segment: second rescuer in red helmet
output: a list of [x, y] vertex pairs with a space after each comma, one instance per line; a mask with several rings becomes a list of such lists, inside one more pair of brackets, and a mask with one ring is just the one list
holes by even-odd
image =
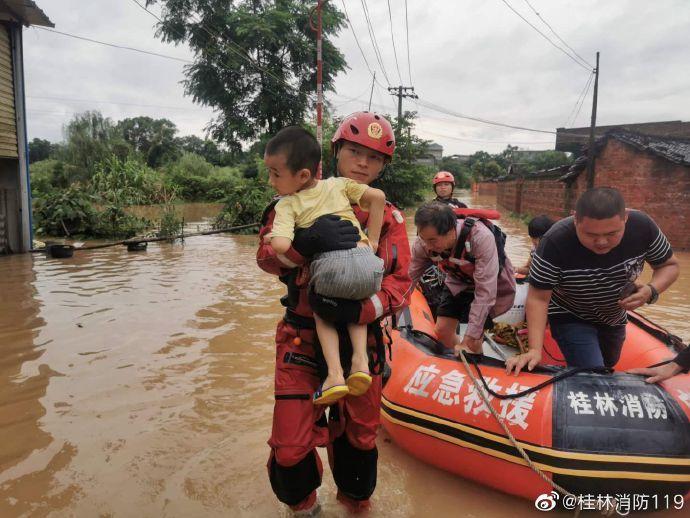
[[439, 171], [434, 177], [433, 182], [434, 190], [437, 196], [434, 201], [437, 201], [448, 205], [454, 208], [467, 208], [466, 204], [453, 197], [453, 192], [455, 185], [455, 179], [452, 173], [445, 171]]

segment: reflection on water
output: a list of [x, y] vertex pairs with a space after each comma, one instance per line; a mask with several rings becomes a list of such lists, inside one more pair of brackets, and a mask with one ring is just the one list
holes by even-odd
[[[183, 245], [151, 244], [147, 253], [129, 253], [122, 247], [76, 253], [72, 260], [54, 260], [39, 256], [0, 256], [0, 516], [101, 516], [288, 516], [272, 495], [265, 468], [272, 410], [273, 330], [281, 312], [282, 285], [255, 266], [256, 236], [216, 236], [193, 237]], [[372, 516], [444, 514], [456, 516], [535, 516], [533, 504], [486, 489], [423, 464], [400, 450], [383, 433], [379, 439], [380, 471]], [[688, 324], [677, 317], [689, 301], [680, 288], [655, 308], [653, 318], [688, 338]], [[507, 250], [516, 263], [527, 259], [528, 243], [522, 223], [505, 218], [500, 224], [511, 235]], [[327, 465], [321, 496], [325, 516], [343, 516], [335, 501], [333, 483]], [[491, 205], [489, 200], [467, 198], [470, 205]]]

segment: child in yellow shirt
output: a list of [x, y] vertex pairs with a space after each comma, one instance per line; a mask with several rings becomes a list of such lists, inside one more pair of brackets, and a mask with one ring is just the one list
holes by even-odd
[[[310, 289], [323, 296], [359, 300], [369, 297], [380, 289], [383, 272], [383, 260], [375, 255], [383, 221], [385, 198], [384, 192], [346, 178], [333, 178], [318, 180], [316, 176], [321, 156], [320, 145], [310, 133], [300, 127], [287, 127], [280, 131], [267, 143], [264, 160], [269, 172], [269, 182], [279, 195], [283, 196], [276, 205], [272, 230], [266, 237], [276, 254], [284, 254], [291, 247], [295, 228], [308, 228], [321, 216], [333, 214], [349, 221], [359, 230], [361, 239], [357, 247], [347, 250], [330, 251], [314, 256], [310, 268]], [[352, 368], [346, 381], [340, 359], [338, 332], [333, 324], [324, 320], [314, 313], [315, 327], [328, 368], [328, 375], [314, 397], [314, 404], [329, 405], [348, 394], [357, 396], [366, 393], [371, 383], [366, 347], [367, 325], [348, 324], [347, 328], [353, 348]], [[351, 204], [358, 204], [369, 212], [368, 235], [364, 233], [352, 209]]]

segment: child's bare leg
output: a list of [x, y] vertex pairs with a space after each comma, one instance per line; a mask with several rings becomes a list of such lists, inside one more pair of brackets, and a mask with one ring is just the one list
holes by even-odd
[[369, 362], [367, 352], [367, 326], [360, 324], [349, 324], [347, 326], [353, 349], [351, 373], [360, 372], [369, 373]]
[[351, 396], [360, 396], [367, 392], [372, 382], [372, 378], [369, 374], [368, 356], [366, 351], [367, 329], [367, 325], [349, 324], [348, 329], [353, 348], [352, 367], [347, 380], [348, 389]]
[[340, 362], [339, 343], [339, 338], [336, 328], [330, 323], [320, 318], [318, 315], [314, 314], [316, 329], [319, 340], [328, 369], [328, 374], [323, 384], [323, 389], [325, 390], [336, 385], [342, 385], [345, 383], [343, 370]]

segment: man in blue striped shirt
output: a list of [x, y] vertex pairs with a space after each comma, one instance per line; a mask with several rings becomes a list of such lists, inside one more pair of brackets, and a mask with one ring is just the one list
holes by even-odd
[[[618, 361], [625, 336], [626, 312], [655, 301], [679, 276], [679, 267], [669, 243], [654, 221], [642, 211], [626, 210], [622, 195], [617, 189], [600, 187], [585, 191], [577, 201], [575, 215], [558, 221], [543, 237], [533, 257], [529, 277], [530, 285], [526, 308], [529, 331], [529, 351], [506, 362], [508, 372], [519, 373], [525, 366], [531, 371], [541, 359], [546, 321], [569, 366], [578, 367], [613, 367]], [[653, 270], [652, 280], [646, 284], [637, 280], [647, 262]]]

